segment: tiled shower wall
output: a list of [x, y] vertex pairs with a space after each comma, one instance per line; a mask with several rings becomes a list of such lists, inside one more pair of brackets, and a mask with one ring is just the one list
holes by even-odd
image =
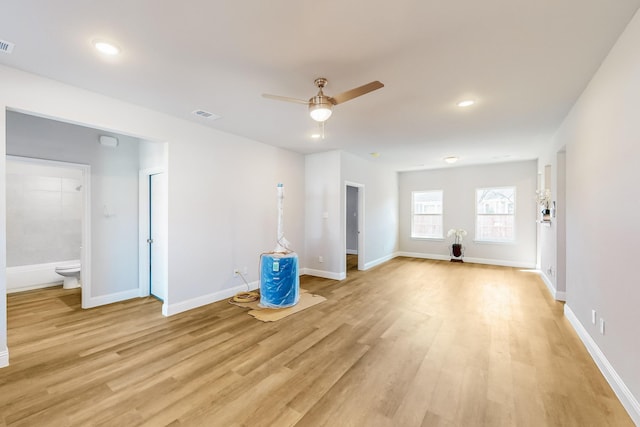
[[[82, 197], [81, 176], [74, 178], [54, 176], [53, 168], [45, 168], [48, 176], [19, 173], [19, 168], [14, 168], [7, 175], [7, 267], [39, 264], [79, 259], [81, 240], [81, 209]], [[32, 171], [32, 166], [28, 168]]]

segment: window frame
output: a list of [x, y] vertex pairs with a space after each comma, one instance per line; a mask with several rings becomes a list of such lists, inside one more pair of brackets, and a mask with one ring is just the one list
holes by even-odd
[[[444, 240], [444, 190], [439, 189], [437, 190], [417, 190], [411, 192], [411, 203], [410, 238], [416, 240]], [[415, 227], [414, 222], [416, 216], [421, 216], [440, 217], [440, 230], [441, 232], [439, 236], [430, 236], [426, 237], [422, 236], [416, 236], [414, 231]], [[418, 194], [423, 194], [426, 193], [439, 193], [440, 197], [440, 213], [416, 213], [415, 196]]]
[[[515, 185], [511, 186], [497, 186], [476, 188], [474, 204], [475, 206], [475, 219], [474, 242], [480, 243], [503, 244], [514, 244], [516, 240], [517, 196], [517, 189]], [[479, 192], [489, 190], [496, 191], [509, 189], [513, 191], [513, 213], [479, 213], [479, 199], [478, 201]], [[513, 222], [512, 230], [512, 234], [510, 239], [481, 238], [479, 235], [479, 218], [482, 216], [498, 216], [511, 217]]]

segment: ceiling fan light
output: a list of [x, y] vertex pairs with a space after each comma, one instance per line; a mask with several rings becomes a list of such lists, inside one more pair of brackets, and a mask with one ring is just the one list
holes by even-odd
[[327, 97], [318, 96], [313, 98], [309, 106], [309, 111], [310, 117], [314, 120], [318, 122], [323, 122], [330, 118], [332, 114], [332, 104], [325, 98]]

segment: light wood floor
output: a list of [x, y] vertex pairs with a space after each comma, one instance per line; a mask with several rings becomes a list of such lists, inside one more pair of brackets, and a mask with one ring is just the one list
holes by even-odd
[[562, 314], [562, 304], [552, 300], [538, 276], [517, 269], [404, 258], [398, 258], [366, 272], [350, 270], [347, 280], [339, 282], [303, 276], [302, 287], [326, 297], [328, 301], [275, 323], [263, 323], [247, 315], [241, 308], [222, 302], [167, 318], [162, 317], [158, 300], [142, 299], [82, 311], [78, 292], [59, 288], [8, 295], [8, 332], [11, 366], [0, 370], [0, 425], [49, 426], [86, 425], [139, 426], [466, 426], [633, 426], [631, 421]]

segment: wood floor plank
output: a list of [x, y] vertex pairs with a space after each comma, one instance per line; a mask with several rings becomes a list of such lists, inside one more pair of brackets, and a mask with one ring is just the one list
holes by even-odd
[[365, 272], [355, 270], [358, 261], [349, 255], [347, 280], [339, 281], [302, 276], [301, 286], [328, 299], [323, 303], [273, 323], [263, 323], [249, 316], [245, 310], [223, 301], [166, 318], [161, 315], [161, 303], [152, 298], [142, 298], [87, 310], [80, 309], [80, 291], [55, 288], [8, 295], [8, 339], [12, 365], [0, 370], [0, 426], [28, 426], [344, 426], [630, 426], [634, 425], [563, 315], [563, 304], [553, 300], [537, 275], [512, 268], [399, 257]]

